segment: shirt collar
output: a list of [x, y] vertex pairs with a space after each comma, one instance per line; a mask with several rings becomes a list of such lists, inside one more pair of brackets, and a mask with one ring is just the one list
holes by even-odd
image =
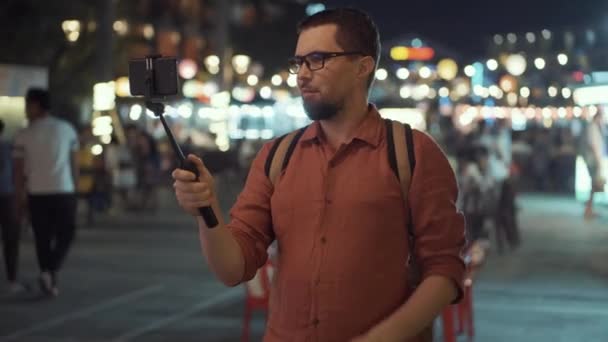
[[[382, 139], [382, 130], [383, 128], [382, 119], [375, 105], [370, 103], [368, 106], [368, 113], [358, 127], [353, 136], [353, 140], [359, 140], [366, 143], [375, 148], [379, 145]], [[322, 142], [324, 139], [324, 135], [319, 121], [315, 121], [305, 130], [300, 140], [302, 143], [315, 142]]]

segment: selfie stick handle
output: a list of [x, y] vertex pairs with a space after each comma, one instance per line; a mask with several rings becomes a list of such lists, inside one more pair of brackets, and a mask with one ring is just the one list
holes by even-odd
[[[153, 64], [154, 66], [153, 60], [156, 56], [147, 56], [146, 61], [147, 79], [148, 87], [146, 87], [146, 105], [156, 116], [160, 118], [161, 122], [176, 155], [179, 161], [179, 167], [182, 169], [193, 173], [198, 181], [200, 176], [198, 169], [194, 163], [185, 157], [181, 149], [167, 123], [164, 117], [164, 104], [150, 101], [150, 95], [153, 94], [153, 79], [154, 75]], [[219, 223], [213, 210], [209, 205], [204, 207], [199, 207], [198, 210], [205, 222], [208, 228], [215, 228]]]

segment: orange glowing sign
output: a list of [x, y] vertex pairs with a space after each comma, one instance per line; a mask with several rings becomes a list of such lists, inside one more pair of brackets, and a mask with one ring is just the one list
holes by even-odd
[[431, 59], [435, 56], [435, 50], [429, 47], [423, 47], [417, 48], [411, 47], [397, 46], [390, 49], [390, 55], [393, 60], [400, 61], [408, 60], [421, 61], [427, 61]]

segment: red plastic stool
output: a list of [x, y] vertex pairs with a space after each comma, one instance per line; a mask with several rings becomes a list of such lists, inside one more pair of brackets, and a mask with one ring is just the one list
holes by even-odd
[[[468, 339], [473, 340], [475, 334], [474, 325], [473, 288], [474, 278], [476, 273], [483, 263], [485, 256], [485, 252], [483, 248], [477, 244], [473, 244], [467, 251], [465, 259], [466, 265], [466, 273], [463, 286], [464, 290], [463, 297], [460, 303], [446, 307], [442, 313], [442, 321], [444, 342], [456, 342], [456, 336], [466, 332]], [[458, 319], [458, 330], [455, 329], [455, 319]]]
[[258, 270], [254, 278], [246, 283], [246, 297], [242, 333], [241, 342], [248, 342], [250, 333], [250, 324], [252, 315], [254, 310], [261, 310], [268, 314], [270, 290], [270, 280], [272, 276], [273, 268], [272, 263], [268, 262]]

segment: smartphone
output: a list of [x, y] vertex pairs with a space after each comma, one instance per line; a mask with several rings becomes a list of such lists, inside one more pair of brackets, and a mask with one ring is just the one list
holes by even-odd
[[[178, 63], [177, 58], [173, 57], [160, 57], [152, 59], [153, 67], [153, 88], [149, 97], [154, 99], [170, 97], [179, 95], [179, 80], [177, 67]], [[147, 76], [146, 59], [142, 58], [140, 59], [133, 59], [129, 61], [129, 79], [130, 91], [133, 96], [146, 96], [147, 85], [146, 80]]]

